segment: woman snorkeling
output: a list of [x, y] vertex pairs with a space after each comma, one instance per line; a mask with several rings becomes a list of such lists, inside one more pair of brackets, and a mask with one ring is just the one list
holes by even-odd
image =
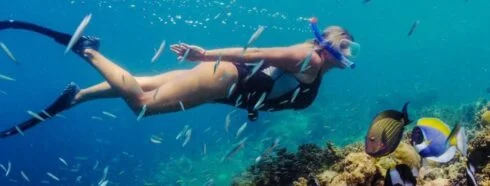
[[[249, 119], [253, 121], [258, 118], [258, 111], [277, 111], [287, 109], [303, 109], [312, 104], [316, 97], [324, 74], [335, 68], [353, 68], [353, 63], [347, 59], [352, 57], [359, 45], [353, 42], [353, 37], [343, 28], [336, 26], [330, 26], [320, 33], [316, 25], [316, 20], [312, 18], [311, 27], [316, 36], [313, 41], [283, 47], [265, 48], [250, 48], [245, 51], [241, 48], [229, 48], [206, 50], [200, 47], [183, 43], [172, 45], [171, 49], [180, 59], [199, 63], [193, 68], [186, 70], [176, 70], [149, 77], [137, 77], [108, 59], [98, 51], [99, 45], [99, 38], [82, 36], [72, 49], [75, 53], [79, 55], [101, 74], [106, 81], [81, 90], [75, 83], [70, 83], [58, 99], [46, 109], [39, 113], [32, 113], [33, 118], [0, 133], [0, 137], [6, 137], [19, 133], [63, 111], [85, 102], [107, 98], [122, 98], [139, 118], [163, 113], [174, 112], [193, 107], [206, 103], [221, 103], [248, 110]], [[72, 36], [30, 23], [10, 20], [11, 21], [0, 21], [0, 30], [9, 29], [21, 29], [36, 32], [52, 38], [57, 42], [63, 45], [67, 45]]]

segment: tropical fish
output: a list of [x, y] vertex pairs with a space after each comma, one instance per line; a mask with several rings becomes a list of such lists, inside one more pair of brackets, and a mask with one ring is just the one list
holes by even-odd
[[17, 61], [13, 54], [6, 45], [2, 42], [0, 42], [0, 46], [2, 49], [7, 55], [14, 63], [17, 63]]
[[21, 176], [28, 182], [30, 182], [30, 181], [27, 175], [22, 171], [20, 171]]
[[160, 56], [164, 49], [166, 44], [166, 40], [163, 40], [160, 45], [159, 48], [154, 55], [151, 60], [151, 63], [154, 63]]
[[54, 180], [56, 181], [60, 181], [60, 179], [58, 177], [51, 173], [50, 172], [46, 172], [46, 174]]
[[238, 138], [243, 131], [244, 131], [247, 126], [247, 122], [243, 123], [242, 125], [238, 130], [236, 134], [236, 138]]
[[143, 106], [137, 118], [137, 121], [140, 121], [141, 119], [145, 114], [147, 109], [147, 105], [143, 105]]
[[416, 20], [412, 25], [407, 35], [408, 37], [411, 36], [419, 24], [421, 22], [418, 20]]
[[[422, 118], [417, 121], [417, 126], [412, 130], [411, 142], [422, 158], [441, 163], [446, 163], [453, 159], [457, 150], [461, 152], [464, 157], [468, 157], [467, 151], [468, 145], [465, 129], [458, 124], [451, 130], [447, 124], [437, 118]], [[467, 172], [473, 183], [477, 186], [475, 178], [473, 166], [467, 162], [466, 167]]]
[[223, 56], [219, 55], [217, 60], [214, 66], [213, 71], [213, 76], [215, 74], [217, 69], [221, 62], [222, 57]]
[[259, 109], [261, 108], [258, 108], [263, 106], [262, 104], [264, 101], [267, 95], [267, 94], [265, 91], [261, 96], [257, 102], [254, 106], [254, 110], [253, 108], [254, 111]]
[[16, 80], [8, 76], [1, 74], [0, 75], [0, 79], [6, 80], [9, 81], [16, 81]]
[[231, 150], [222, 158], [221, 162], [224, 162], [225, 160], [232, 159], [230, 158], [240, 151], [243, 147], [244, 148], [246, 140], [247, 140], [247, 137], [246, 137], [243, 139]]
[[418, 174], [417, 170], [414, 168], [411, 169], [410, 167], [404, 164], [398, 164], [400, 165], [396, 165], [396, 167], [388, 169], [385, 176], [384, 185], [387, 186], [415, 186], [416, 184], [416, 177]]
[[103, 114], [110, 117], [115, 118], [117, 118], [117, 116], [109, 112], [105, 111], [103, 111], [102, 114]]
[[263, 26], [259, 26], [258, 28], [253, 34], [250, 38], [248, 42], [243, 48], [242, 55], [244, 55], [244, 54], [249, 47], [255, 42], [262, 33], [264, 31], [265, 27]]
[[236, 100], [235, 103], [235, 107], [237, 107], [241, 105], [242, 103], [241, 99], [242, 99], [243, 96], [240, 94]]
[[256, 72], [260, 70], [260, 69], [263, 65], [265, 60], [263, 59], [261, 60], [256, 64], [255, 65], [252, 70], [250, 74], [246, 76], [244, 81], [246, 81], [254, 75], [256, 74]]
[[92, 15], [93, 14], [88, 14], [88, 15], [84, 17], [84, 18], [72, 36], [66, 48], [64, 53], [66, 54], [68, 51], [72, 49], [72, 48], [78, 41], [82, 35], [83, 32], [89, 23], [91, 19]]
[[68, 167], [68, 164], [67, 163], [63, 158], [59, 157], [60, 162], [61, 162], [66, 166]]
[[401, 140], [405, 125], [407, 125], [412, 122], [409, 120], [407, 110], [408, 102], [403, 105], [402, 112], [394, 110], [386, 110], [378, 114], [373, 120], [366, 136], [365, 143], [365, 152], [370, 155], [374, 157], [379, 157], [387, 155], [391, 153], [396, 149], [399, 144]]

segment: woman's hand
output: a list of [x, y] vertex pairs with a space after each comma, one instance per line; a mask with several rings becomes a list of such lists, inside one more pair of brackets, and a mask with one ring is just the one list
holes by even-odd
[[189, 45], [185, 43], [181, 43], [177, 44], [171, 45], [171, 50], [178, 56], [177, 58], [179, 61], [183, 59], [186, 52], [189, 51], [187, 55], [185, 60], [196, 62], [197, 61], [201, 61], [203, 60], [205, 56], [206, 50], [198, 46], [194, 45]]

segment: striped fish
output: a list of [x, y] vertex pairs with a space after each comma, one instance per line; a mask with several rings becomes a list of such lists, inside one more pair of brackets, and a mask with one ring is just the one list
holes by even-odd
[[373, 120], [366, 136], [365, 143], [365, 152], [370, 155], [374, 157], [379, 157], [387, 155], [391, 153], [396, 149], [400, 142], [402, 137], [405, 125], [406, 125], [412, 122], [409, 120], [407, 111], [408, 101], [403, 107], [402, 112], [394, 110], [386, 110], [378, 114]]

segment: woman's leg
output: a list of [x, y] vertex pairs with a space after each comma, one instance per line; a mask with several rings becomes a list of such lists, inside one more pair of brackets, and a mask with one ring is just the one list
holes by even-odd
[[214, 63], [202, 63], [193, 69], [183, 72], [178, 78], [174, 78], [154, 90], [145, 92], [136, 79], [128, 72], [115, 64], [96, 51], [91, 49], [87, 49], [83, 52], [89, 57], [87, 58], [91, 65], [97, 69], [107, 81], [110, 86], [119, 96], [123, 98], [135, 113], [139, 113], [146, 104], [147, 108], [147, 115], [177, 111], [181, 109], [180, 102], [187, 108], [193, 107], [203, 103], [217, 99], [226, 97], [228, 88], [237, 80], [238, 73], [235, 67], [232, 63], [222, 62], [215, 74], [213, 74]]
[[[75, 97], [73, 105], [77, 105], [85, 102], [98, 99], [109, 98], [115, 98], [120, 97], [118, 93], [114, 90], [112, 88], [107, 82], [103, 82], [93, 86], [80, 90]], [[159, 87], [165, 83], [183, 74], [186, 70], [176, 70], [168, 72], [159, 75], [148, 77], [135, 77], [138, 83], [145, 92], [157, 89]]]

